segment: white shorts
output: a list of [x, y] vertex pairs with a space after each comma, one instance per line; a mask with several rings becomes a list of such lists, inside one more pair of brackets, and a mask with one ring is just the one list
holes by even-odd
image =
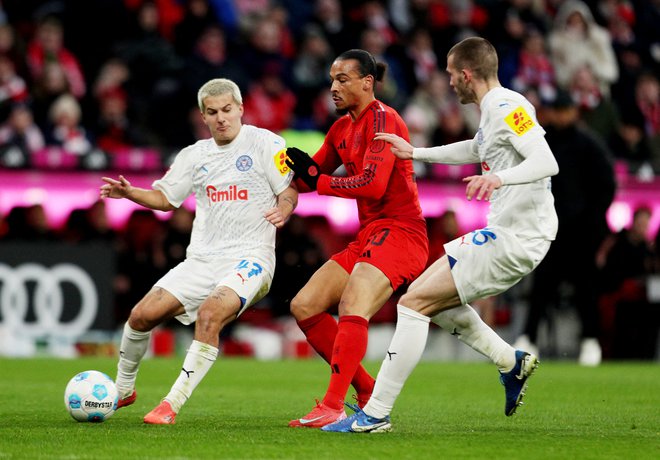
[[202, 259], [188, 258], [172, 269], [153, 285], [166, 290], [179, 300], [185, 308], [185, 313], [176, 317], [182, 324], [189, 325], [196, 320], [199, 307], [213, 291], [217, 286], [225, 286], [233, 290], [239, 297], [241, 301], [241, 307], [238, 315], [265, 296], [269, 291], [273, 276], [273, 266], [257, 258], [222, 258]]
[[500, 227], [486, 227], [474, 231], [445, 244], [444, 247], [450, 263], [451, 271], [461, 301], [464, 305], [474, 300], [502, 293], [517, 283], [540, 263], [549, 249], [551, 241], [541, 239], [525, 240], [519, 238], [507, 230]]

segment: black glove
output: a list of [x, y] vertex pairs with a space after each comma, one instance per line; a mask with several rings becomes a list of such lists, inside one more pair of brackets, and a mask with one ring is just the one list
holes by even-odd
[[294, 171], [295, 175], [308, 185], [311, 190], [316, 190], [320, 171], [318, 165], [306, 152], [294, 147], [288, 147], [286, 153], [287, 155], [286, 164]]

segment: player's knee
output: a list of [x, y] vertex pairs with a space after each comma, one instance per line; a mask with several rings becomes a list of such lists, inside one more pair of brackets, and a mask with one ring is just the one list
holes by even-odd
[[151, 317], [145, 313], [144, 309], [139, 308], [139, 305], [132, 309], [128, 321], [129, 326], [134, 330], [143, 332], [147, 332], [153, 329], [157, 325], [159, 324], [159, 321]]
[[299, 321], [310, 317], [319, 312], [311, 306], [313, 302], [309, 299], [305, 299], [304, 296], [296, 295], [292, 300], [290, 304], [290, 309], [291, 313], [295, 319]]
[[401, 296], [398, 303], [410, 309], [417, 311], [421, 306], [420, 299], [416, 296], [414, 292], [409, 291]]

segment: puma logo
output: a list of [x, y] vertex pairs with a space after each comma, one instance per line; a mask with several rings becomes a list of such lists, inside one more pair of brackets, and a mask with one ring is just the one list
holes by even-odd
[[193, 371], [188, 371], [184, 368], [182, 368], [182, 371], [186, 373], [187, 377], [190, 378], [191, 374], [195, 372]]

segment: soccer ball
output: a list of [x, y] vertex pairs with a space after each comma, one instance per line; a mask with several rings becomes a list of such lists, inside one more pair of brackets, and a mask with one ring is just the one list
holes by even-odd
[[112, 416], [117, 409], [118, 397], [118, 392], [114, 382], [109, 376], [101, 372], [93, 370], [88, 370], [75, 375], [69, 382], [66, 387], [64, 394], [64, 400], [65, 406], [72, 417], [76, 420], [82, 422], [102, 422]]

